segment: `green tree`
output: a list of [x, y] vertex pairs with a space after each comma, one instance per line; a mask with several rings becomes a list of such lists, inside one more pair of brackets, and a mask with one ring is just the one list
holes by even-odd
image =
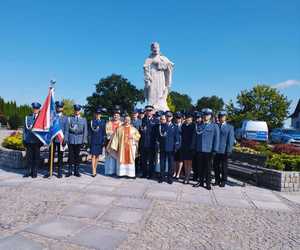
[[[171, 107], [169, 106], [170, 110], [174, 112], [175, 111], [187, 110], [191, 110], [193, 106], [192, 103], [192, 99], [188, 95], [179, 93], [174, 91], [171, 91], [168, 96], [167, 102], [169, 98], [171, 100], [169, 101], [172, 106], [172, 108], [175, 110], [171, 110]], [[169, 103], [167, 104], [169, 105]]]
[[8, 122], [10, 129], [16, 130], [17, 129], [22, 126], [22, 121], [21, 117], [17, 114], [14, 114], [10, 116], [8, 120]]
[[64, 107], [63, 114], [67, 116], [71, 116], [74, 112], [74, 108], [73, 107], [75, 103], [74, 100], [70, 99], [63, 99], [64, 105]]
[[96, 86], [96, 90], [91, 96], [87, 97], [87, 104], [85, 108], [85, 112], [89, 117], [94, 111], [99, 106], [107, 108], [110, 113], [116, 105], [119, 105], [122, 109], [124, 111], [130, 112], [134, 109], [135, 105], [139, 102], [144, 102], [144, 91], [136, 88], [130, 81], [121, 75], [113, 74], [109, 76], [100, 80]]
[[169, 108], [169, 109], [171, 112], [175, 112], [176, 110], [176, 108], [171, 97], [171, 95], [168, 95], [167, 98], [167, 104]]
[[223, 99], [214, 95], [210, 97], [205, 97], [205, 96], [201, 98], [197, 101], [196, 108], [197, 110], [202, 111], [200, 110], [204, 108], [208, 108], [212, 109], [214, 114], [215, 114], [221, 110], [222, 110], [224, 106], [224, 102]]
[[251, 120], [257, 120], [266, 121], [270, 130], [277, 127], [282, 127], [283, 121], [287, 118], [288, 114], [289, 107], [291, 103], [287, 98], [276, 89], [266, 85], [258, 85], [249, 90], [243, 90], [237, 97], [237, 106], [236, 108], [231, 100], [226, 106], [228, 113], [229, 118], [235, 126], [240, 126], [241, 121], [246, 119]]

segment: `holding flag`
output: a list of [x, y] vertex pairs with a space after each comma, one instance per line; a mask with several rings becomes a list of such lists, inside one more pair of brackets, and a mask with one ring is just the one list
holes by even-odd
[[59, 118], [56, 113], [55, 107], [54, 94], [54, 88], [50, 86], [48, 95], [41, 109], [32, 129], [32, 131], [39, 139], [44, 145], [50, 145], [53, 139], [57, 136], [58, 140], [62, 143], [64, 138], [64, 136], [61, 128], [59, 122]]

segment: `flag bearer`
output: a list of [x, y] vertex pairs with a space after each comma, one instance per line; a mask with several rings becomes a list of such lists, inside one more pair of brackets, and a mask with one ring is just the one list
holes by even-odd
[[29, 115], [25, 117], [25, 123], [23, 133], [23, 144], [25, 145], [26, 151], [27, 167], [27, 171], [23, 177], [27, 177], [31, 176], [32, 178], [36, 178], [37, 176], [37, 171], [40, 161], [40, 148], [42, 145], [41, 141], [32, 133], [32, 129], [35, 121], [39, 113], [41, 106], [41, 104], [37, 102], [33, 102], [35, 103], [32, 103], [33, 114]]
[[70, 116], [68, 120], [68, 137], [67, 142], [68, 140], [69, 156], [69, 165], [68, 172], [66, 176], [67, 177], [71, 176], [72, 174], [73, 166], [74, 168], [74, 175], [78, 177], [80, 177], [79, 169], [80, 159], [80, 151], [83, 145], [88, 143], [87, 142], [88, 130], [87, 126], [87, 122], [85, 118], [81, 117], [80, 113], [81, 109], [81, 105], [75, 104], [74, 107], [74, 115]]
[[[64, 139], [62, 143], [60, 141], [57, 136], [54, 138], [53, 143], [53, 158], [55, 158], [55, 154], [57, 151], [58, 157], [57, 174], [57, 178], [62, 178], [63, 164], [63, 148], [66, 146], [68, 137], [68, 117], [64, 115], [63, 116], [63, 111], [64, 103], [61, 101], [57, 101], [55, 102], [56, 110], [56, 114], [58, 115], [59, 119], [59, 124], [64, 136]], [[51, 159], [50, 160], [51, 155], [51, 150], [49, 153], [49, 159], [48, 161], [50, 165]], [[50, 176], [49, 172], [45, 177], [49, 177]]]

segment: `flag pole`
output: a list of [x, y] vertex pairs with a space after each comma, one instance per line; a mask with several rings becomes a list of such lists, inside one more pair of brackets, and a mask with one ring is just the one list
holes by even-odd
[[53, 166], [54, 158], [53, 151], [54, 153], [53, 147], [53, 145], [54, 147], [53, 142], [51, 142], [50, 149], [50, 166], [49, 173], [49, 177], [52, 177], [53, 173]]
[[[53, 174], [53, 170], [54, 156], [54, 147], [53, 140], [51, 141], [50, 150], [50, 164], [49, 175], [51, 178]], [[56, 82], [56, 80], [50, 80], [50, 88], [54, 88], [54, 86]]]

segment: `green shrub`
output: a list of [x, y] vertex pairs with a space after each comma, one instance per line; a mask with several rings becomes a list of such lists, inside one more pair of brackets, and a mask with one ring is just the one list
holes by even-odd
[[274, 154], [274, 153], [269, 155], [267, 160], [266, 163], [266, 167], [273, 169], [285, 171], [300, 171], [300, 156], [291, 155], [285, 154]]
[[5, 138], [2, 144], [3, 147], [16, 150], [25, 150], [25, 148], [23, 144], [22, 133], [18, 132], [14, 132], [9, 136]]

